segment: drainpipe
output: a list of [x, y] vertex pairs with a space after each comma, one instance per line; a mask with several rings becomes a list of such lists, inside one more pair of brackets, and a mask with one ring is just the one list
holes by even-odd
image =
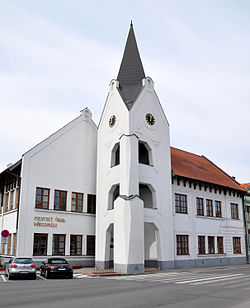
[[249, 264], [248, 246], [248, 231], [246, 217], [245, 199], [245, 195], [242, 195], [242, 199], [243, 211], [243, 219], [244, 223], [245, 235], [245, 241], [246, 257], [246, 263]]

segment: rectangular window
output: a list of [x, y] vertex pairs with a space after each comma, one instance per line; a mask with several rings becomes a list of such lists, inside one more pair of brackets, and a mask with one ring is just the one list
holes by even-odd
[[42, 188], [38, 187], [36, 189], [36, 195], [35, 206], [36, 208], [47, 209], [49, 208], [49, 196], [50, 190], [46, 188]]
[[206, 201], [207, 214], [208, 215], [206, 216], [213, 217], [213, 201], [208, 199]]
[[82, 235], [70, 235], [70, 255], [82, 255]]
[[67, 195], [67, 191], [57, 190], [55, 190], [54, 199], [54, 208], [55, 210], [66, 211], [66, 203]]
[[205, 236], [198, 236], [198, 254], [205, 254]]
[[15, 203], [15, 207], [17, 210], [19, 203], [19, 187], [16, 188]]
[[204, 216], [204, 207], [203, 198], [196, 198], [197, 211], [197, 215], [202, 216]]
[[71, 211], [76, 212], [83, 212], [83, 193], [80, 193], [72, 192], [71, 210]]
[[177, 252], [177, 255], [189, 255], [189, 248], [188, 235], [176, 235]]
[[217, 244], [218, 254], [223, 254], [224, 252], [223, 241], [223, 237], [217, 237]]
[[232, 203], [231, 204], [231, 218], [234, 219], [239, 219], [239, 217], [238, 204]]
[[11, 238], [12, 238], [11, 234], [9, 234], [7, 248], [7, 255], [11, 255]]
[[10, 193], [10, 209], [8, 210], [13, 210], [14, 204], [14, 191], [13, 189]]
[[33, 251], [33, 255], [36, 256], [43, 256], [47, 255], [47, 244], [48, 234], [38, 233], [34, 233], [34, 238]]
[[214, 254], [215, 252], [214, 240], [214, 236], [208, 236], [208, 253], [210, 254]]
[[96, 255], [95, 254], [95, 236], [91, 235], [87, 235], [87, 255], [92, 256]]
[[241, 238], [239, 237], [233, 237], [233, 250], [234, 254], [240, 254], [241, 252]]
[[222, 217], [221, 202], [222, 201], [215, 201], [215, 216], [221, 218]]
[[96, 195], [90, 194], [88, 194], [87, 203], [87, 213], [95, 214], [96, 212]]
[[53, 245], [52, 254], [55, 255], [65, 255], [65, 234], [53, 234]]
[[176, 213], [180, 213], [187, 214], [187, 196], [185, 195], [179, 194], [175, 194], [175, 207]]
[[9, 196], [9, 192], [5, 193], [5, 201], [4, 212], [7, 212], [8, 210]]

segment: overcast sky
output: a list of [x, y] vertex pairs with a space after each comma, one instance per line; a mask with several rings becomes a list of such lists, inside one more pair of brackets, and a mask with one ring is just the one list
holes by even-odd
[[207, 157], [241, 183], [250, 182], [250, 0], [154, 0], [113, 1], [81, 0], [0, 0], [0, 171], [5, 170], [7, 163], [13, 163], [20, 159], [22, 154], [79, 115], [79, 111], [87, 106], [92, 112], [94, 121], [98, 124], [107, 94], [110, 80], [117, 77], [131, 18], [133, 20], [136, 37], [146, 75], [151, 77], [155, 83], [155, 88], [170, 124], [171, 145]]

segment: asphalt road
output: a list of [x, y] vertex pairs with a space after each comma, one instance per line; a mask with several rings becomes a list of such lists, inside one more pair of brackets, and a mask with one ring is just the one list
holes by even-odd
[[214, 268], [192, 269], [178, 269], [142, 275], [93, 278], [88, 278], [80, 274], [76, 274], [73, 280], [61, 279], [46, 280], [42, 277], [38, 277], [37, 281], [27, 280], [17, 280], [9, 281], [2, 275], [0, 275], [0, 307], [26, 307], [41, 307], [52, 308], [57, 307], [64, 308], [85, 307], [83, 308], [108, 307], [116, 308], [125, 307], [159, 307], [182, 308], [211, 307], [216, 308], [221, 307], [250, 308], [250, 265], [237, 266]]

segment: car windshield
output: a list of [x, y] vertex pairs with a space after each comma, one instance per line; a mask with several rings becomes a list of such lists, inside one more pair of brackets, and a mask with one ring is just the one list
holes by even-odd
[[50, 259], [48, 263], [51, 264], [68, 264], [68, 262], [64, 259], [52, 259], [51, 261]]
[[16, 258], [14, 261], [14, 263], [19, 264], [29, 264], [33, 263], [33, 260], [30, 258]]

